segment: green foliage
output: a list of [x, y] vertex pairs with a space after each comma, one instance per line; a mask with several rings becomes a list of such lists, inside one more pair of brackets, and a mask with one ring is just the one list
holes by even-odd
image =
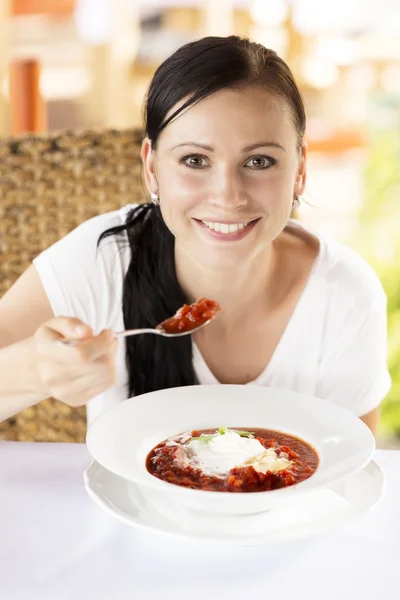
[[381, 430], [383, 434], [400, 438], [400, 136], [398, 131], [385, 131], [375, 135], [370, 146], [367, 164], [365, 171], [365, 192], [364, 201], [359, 216], [359, 223], [354, 246], [376, 271], [385, 289], [388, 299], [388, 331], [389, 335], [388, 364], [393, 383], [392, 388], [382, 406], [382, 415]]

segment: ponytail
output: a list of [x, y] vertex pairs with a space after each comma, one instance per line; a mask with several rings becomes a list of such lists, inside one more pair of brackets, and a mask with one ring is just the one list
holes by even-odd
[[[164, 223], [159, 207], [152, 204], [142, 204], [132, 209], [127, 217], [126, 224], [109, 229], [100, 236], [98, 244], [107, 237], [127, 233], [131, 254], [131, 261], [125, 277], [123, 289], [123, 311], [124, 325], [126, 329], [141, 328], [153, 328], [159, 323], [171, 316], [187, 301], [176, 277], [174, 250], [174, 237]], [[166, 339], [155, 335], [146, 334], [126, 337], [126, 362], [129, 378], [129, 397], [161, 389], [197, 384], [192, 359], [192, 345], [190, 336]]]

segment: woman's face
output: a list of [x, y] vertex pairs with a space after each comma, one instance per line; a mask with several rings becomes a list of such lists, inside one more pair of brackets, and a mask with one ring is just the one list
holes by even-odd
[[299, 154], [297, 136], [285, 103], [278, 97], [261, 88], [249, 88], [241, 90], [224, 89], [213, 94], [181, 114], [166, 127], [160, 135], [156, 151], [152, 151], [148, 140], [144, 141], [142, 149], [146, 182], [150, 192], [158, 192], [162, 214], [166, 224], [176, 239], [176, 250], [187, 254], [197, 263], [207, 268], [228, 268], [243, 265], [266, 248], [283, 230], [290, 216], [294, 195], [302, 193], [305, 181], [305, 156]]

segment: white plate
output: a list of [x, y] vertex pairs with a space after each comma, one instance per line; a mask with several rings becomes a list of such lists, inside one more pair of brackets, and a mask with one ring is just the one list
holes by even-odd
[[[221, 516], [251, 514], [271, 509], [292, 498], [297, 501], [302, 494], [342, 479], [361, 469], [371, 460], [375, 447], [373, 435], [365, 424], [350, 412], [334, 404], [306, 394], [257, 386], [222, 385], [218, 386], [191, 386], [162, 390], [126, 400], [98, 417], [88, 429], [87, 444], [92, 457], [108, 470], [137, 484], [150, 503], [167, 514], [179, 505], [181, 510], [203, 510], [205, 515], [216, 514]], [[308, 442], [318, 451], [320, 462], [317, 471], [308, 479], [294, 486], [266, 492], [229, 494], [190, 489], [163, 481], [151, 475], [146, 468], [146, 457], [153, 447], [170, 436], [195, 429], [217, 428], [221, 426], [240, 428], [266, 428], [296, 435]]]
[[205, 541], [226, 542], [243, 545], [268, 545], [310, 537], [336, 529], [372, 508], [382, 498], [385, 478], [379, 466], [373, 460], [363, 469], [330, 487], [312, 491], [294, 503], [288, 502], [280, 507], [259, 515], [203, 519], [198, 519], [196, 515], [183, 512], [175, 513], [174, 518], [168, 518], [158, 512], [147, 503], [138, 486], [108, 471], [94, 460], [84, 475], [85, 487], [90, 497], [99, 505], [113, 516], [131, 526], [143, 528], [171, 535], [189, 537]]

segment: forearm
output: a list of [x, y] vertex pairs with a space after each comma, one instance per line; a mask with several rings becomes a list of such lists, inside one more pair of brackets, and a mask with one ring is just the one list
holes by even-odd
[[376, 438], [378, 430], [380, 418], [380, 406], [379, 406], [374, 409], [368, 413], [360, 417], [363, 422], [367, 425], [373, 434], [375, 438]]
[[33, 338], [27, 339], [0, 349], [0, 422], [33, 405], [48, 397], [36, 366]]

